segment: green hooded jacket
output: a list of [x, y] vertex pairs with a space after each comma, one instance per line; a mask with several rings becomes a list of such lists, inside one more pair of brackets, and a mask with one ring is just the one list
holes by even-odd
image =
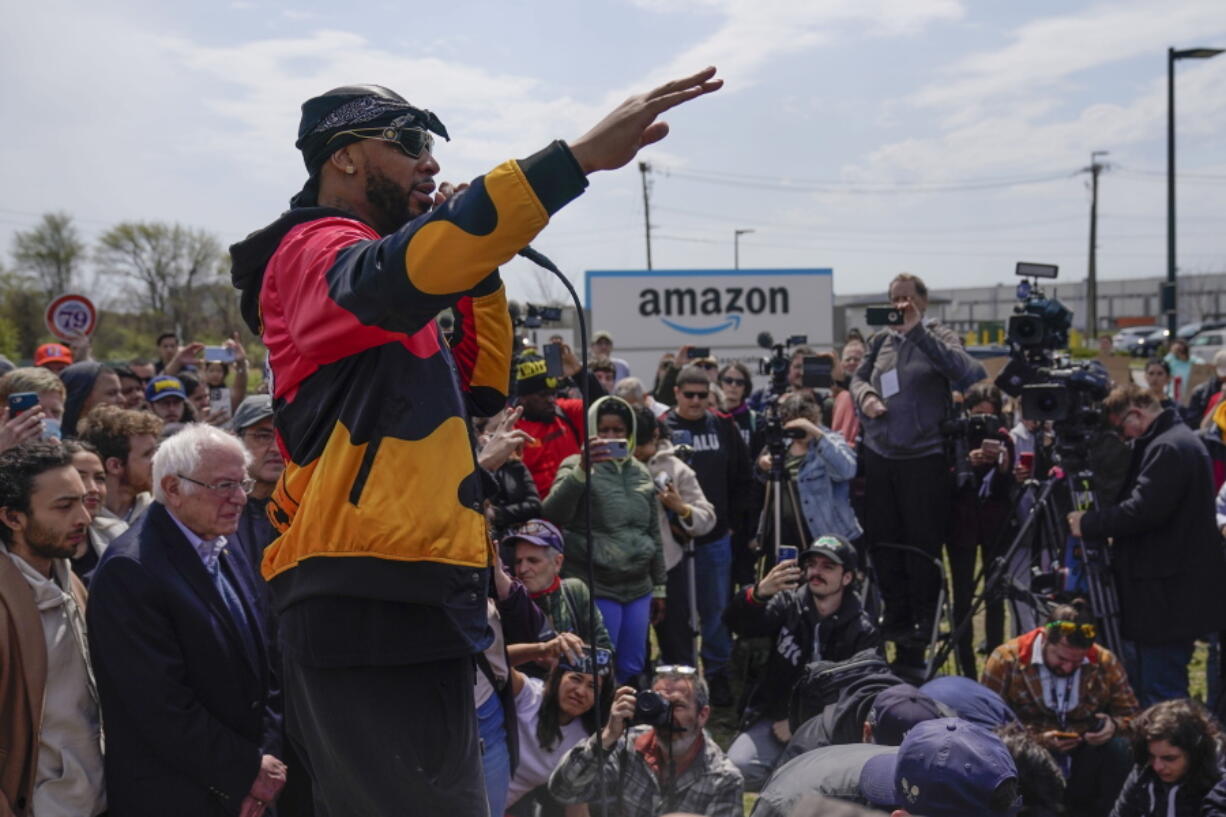
[[[626, 603], [648, 594], [663, 598], [666, 575], [662, 542], [660, 538], [656, 492], [650, 471], [633, 457], [636, 428], [633, 409], [619, 398], [606, 395], [589, 408], [589, 428], [596, 429], [599, 407], [606, 401], [616, 401], [624, 406], [630, 422], [628, 438], [630, 454], [626, 459], [596, 463], [592, 468], [591, 526], [594, 543], [596, 597]], [[543, 516], [563, 529], [565, 540], [564, 576], [586, 578], [589, 550], [584, 531], [583, 491], [585, 478], [579, 455], [572, 455], [561, 462], [548, 496], [543, 500]]]

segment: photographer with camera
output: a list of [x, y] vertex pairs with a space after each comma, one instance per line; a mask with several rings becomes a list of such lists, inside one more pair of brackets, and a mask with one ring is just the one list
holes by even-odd
[[996, 647], [986, 663], [981, 683], [999, 694], [1016, 714], [1021, 723], [1053, 753], [1067, 778], [1066, 805], [1069, 814], [1106, 817], [1131, 766], [1125, 734], [1140, 708], [1118, 656], [1096, 642], [1097, 632], [1089, 605], [1080, 599], [1054, 607], [1045, 625]]
[[1210, 458], [1193, 431], [1181, 422], [1177, 409], [1163, 409], [1153, 395], [1135, 384], [1115, 387], [1104, 401], [1104, 411], [1120, 436], [1132, 441], [1132, 458], [1119, 504], [1099, 510], [1076, 511], [1067, 515], [1072, 534], [1094, 540], [1113, 539], [1113, 565], [1122, 615], [1122, 633], [1134, 646], [1128, 672], [1144, 706], [1188, 696], [1188, 667], [1196, 637], [1226, 627], [1226, 561], [1213, 513], [1214, 494]]
[[853, 590], [858, 562], [855, 549], [840, 535], [822, 535], [795, 559], [782, 559], [756, 584], [735, 596], [724, 617], [730, 629], [743, 637], [771, 637], [775, 644], [759, 681], [750, 692], [740, 732], [729, 749], [729, 756], [745, 778], [747, 790], [757, 791], [765, 781], [791, 735], [788, 722], [788, 704], [791, 690], [806, 664], [817, 660], [842, 661], [865, 649], [881, 648], [881, 637]]
[[[610, 812], [626, 817], [654, 817], [675, 811], [715, 817], [742, 817], [742, 776], [704, 729], [710, 714], [707, 684], [692, 666], [658, 665], [650, 690], [638, 692], [626, 685], [616, 691], [610, 716], [600, 735], [595, 735], [570, 749], [550, 778], [549, 792], [563, 803], [592, 803], [595, 812], [601, 791], [600, 754], [604, 754], [603, 777], [606, 796], [612, 801]], [[597, 740], [604, 751], [598, 754]]]
[[[936, 564], [946, 535], [953, 488], [940, 429], [950, 410], [952, 383], [981, 380], [987, 375], [982, 365], [967, 354], [954, 331], [924, 319], [928, 292], [923, 280], [906, 272], [896, 276], [889, 288], [890, 303], [901, 313], [902, 325], [876, 333], [869, 341], [867, 354], [852, 379], [851, 392], [862, 415], [868, 535], [884, 606], [883, 636], [911, 647], [899, 650], [899, 663], [923, 663], [915, 648], [927, 643], [937, 611], [940, 577]], [[903, 551], [881, 545], [906, 545], [921, 552]]]
[[[1012, 438], [1004, 427], [1002, 393], [991, 383], [979, 383], [965, 393], [966, 417], [951, 424], [960, 460], [957, 469], [951, 533], [947, 549], [950, 566], [954, 621], [961, 622], [970, 611], [975, 593], [976, 564], [990, 565], [997, 556], [1002, 543], [1002, 530], [1008, 521], [1012, 482], [1010, 468], [1013, 461]], [[997, 596], [986, 604], [985, 636], [989, 653], [1004, 640], [1004, 603]], [[958, 662], [964, 676], [974, 679], [978, 675], [973, 644], [973, 630], [967, 627], [957, 645]]]

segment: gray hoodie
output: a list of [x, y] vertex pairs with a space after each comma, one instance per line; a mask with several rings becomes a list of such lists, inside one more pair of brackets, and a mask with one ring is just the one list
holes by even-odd
[[[870, 339], [864, 360], [852, 379], [851, 392], [863, 419], [863, 441], [875, 454], [892, 459], [913, 459], [942, 452], [943, 443], [940, 426], [947, 416], [953, 384], [974, 383], [987, 377], [986, 369], [963, 349], [956, 333], [934, 321], [920, 323], [905, 334], [884, 330]], [[864, 401], [871, 395], [881, 398], [887, 409], [886, 414], [874, 419], [863, 415]]]

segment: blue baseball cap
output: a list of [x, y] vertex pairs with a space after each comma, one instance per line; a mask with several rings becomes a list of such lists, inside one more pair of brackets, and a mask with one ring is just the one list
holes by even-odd
[[532, 519], [516, 527], [512, 528], [502, 541], [503, 545], [510, 545], [518, 541], [524, 541], [534, 545], [552, 548], [560, 553], [564, 552], [564, 539], [558, 528], [552, 523], [542, 519]]
[[146, 400], [150, 403], [169, 397], [177, 397], [186, 401], [186, 394], [182, 382], [179, 378], [168, 375], [160, 375], [151, 379], [146, 386]]
[[1018, 777], [1016, 765], [1000, 738], [984, 728], [957, 718], [943, 718], [919, 722], [910, 730], [896, 754], [884, 754], [870, 758], [862, 769], [859, 784], [862, 795], [876, 807], [904, 810], [927, 817], [1013, 817], [1021, 807], [1020, 797], [1003, 809], [991, 807], [992, 795], [1002, 783]]

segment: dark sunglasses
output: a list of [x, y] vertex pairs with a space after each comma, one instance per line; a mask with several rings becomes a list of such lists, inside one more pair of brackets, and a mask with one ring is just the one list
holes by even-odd
[[687, 399], [696, 400], [704, 400], [709, 398], [709, 391], [697, 392], [684, 391], [680, 394]]
[[743, 379], [728, 377], [722, 377], [721, 382], [725, 385], [743, 387], [747, 385], [747, 381]]
[[338, 132], [329, 138], [329, 142], [343, 135], [349, 135], [362, 139], [376, 140], [394, 143], [410, 158], [419, 158], [423, 151], [432, 152], [434, 144], [433, 136], [427, 131], [418, 127], [407, 127], [390, 125], [385, 127], [352, 129]]

